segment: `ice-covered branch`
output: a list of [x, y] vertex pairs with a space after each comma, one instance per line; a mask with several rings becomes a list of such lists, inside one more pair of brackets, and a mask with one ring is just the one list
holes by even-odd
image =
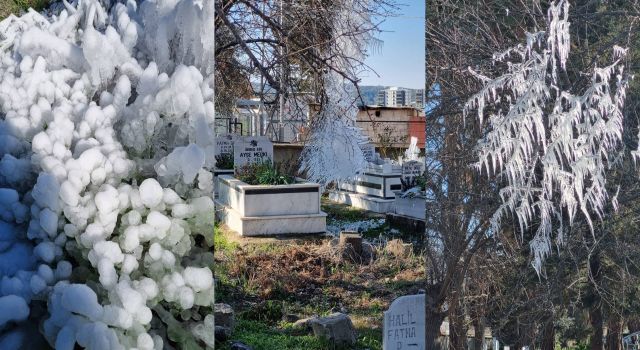
[[[554, 228], [558, 228], [555, 238], [559, 246], [564, 240], [562, 226], [565, 219], [570, 226], [578, 214], [582, 214], [588, 224], [592, 226], [592, 216], [601, 217], [608, 199], [606, 187], [606, 172], [621, 148], [623, 125], [623, 107], [627, 81], [620, 58], [627, 50], [614, 47], [615, 61], [611, 64], [594, 70], [590, 84], [579, 94], [561, 89], [557, 72], [565, 69], [570, 56], [569, 1], [563, 0], [549, 6], [547, 31], [527, 35], [526, 46], [520, 45], [494, 56], [494, 60], [501, 63], [506, 71], [494, 79], [475, 74], [485, 86], [466, 103], [465, 114], [475, 112], [483, 126], [486, 120], [487, 133], [477, 146], [479, 160], [476, 166], [491, 175], [495, 174], [508, 185], [499, 192], [504, 204], [493, 217], [494, 228], [498, 229], [504, 216], [514, 212], [522, 230], [528, 229], [535, 223], [535, 237], [530, 243], [534, 256], [534, 266], [539, 273], [545, 258], [550, 254]], [[489, 117], [485, 117], [485, 108], [492, 107]]]
[[[181, 312], [187, 329], [199, 329], [197, 336], [213, 347], [211, 323], [197, 325], [201, 311], [213, 304], [212, 255], [206, 246], [196, 247], [194, 236], [201, 233], [210, 246], [212, 226], [211, 174], [205, 169], [213, 164], [213, 141], [210, 127], [213, 117], [213, 1], [146, 2], [118, 2], [91, 0], [78, 0], [71, 3], [64, 2], [50, 19], [33, 12], [1, 24], [4, 51], [0, 51], [0, 268], [0, 315], [15, 310], [13, 318], [0, 320], [0, 336], [5, 347], [22, 348], [20, 334], [38, 334], [40, 319], [28, 321], [24, 306], [46, 300], [47, 313], [32, 315], [43, 319], [41, 341], [58, 349], [73, 349], [75, 344], [90, 349], [161, 349], [165, 342], [162, 322], [152, 322], [152, 307], [159, 305]], [[157, 174], [144, 172], [157, 163]]]

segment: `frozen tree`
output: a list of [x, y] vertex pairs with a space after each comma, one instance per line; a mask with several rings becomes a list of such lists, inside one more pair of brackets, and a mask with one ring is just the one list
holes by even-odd
[[260, 2], [250, 1], [225, 2], [217, 1], [216, 20], [218, 24], [216, 54], [217, 67], [216, 72], [216, 102], [219, 113], [229, 113], [239, 96], [250, 95], [258, 96], [265, 104], [270, 120], [281, 109], [289, 120], [303, 121], [308, 117], [308, 104], [312, 102], [320, 106], [320, 112], [310, 118], [310, 134], [302, 161], [302, 166], [314, 181], [327, 182], [352, 175], [365, 164], [358, 144], [363, 140], [355, 122], [359, 94], [357, 86], [360, 73], [367, 68], [363, 61], [368, 51], [378, 43], [372, 35], [379, 30], [373, 17], [383, 19], [393, 7], [393, 1], [381, 0], [348, 0], [309, 2], [272, 0]]
[[[349, 65], [362, 64], [360, 55], [348, 57], [338, 37], [357, 39], [378, 30], [376, 21], [359, 22], [362, 17], [383, 19], [391, 13], [395, 0], [350, 0], [316, 1], [275, 0], [259, 1], [217, 1], [216, 21], [217, 27], [215, 52], [217, 65], [216, 72], [217, 86], [222, 87], [216, 90], [216, 105], [234, 105], [238, 96], [259, 96], [267, 106], [277, 107], [282, 95], [295, 112], [302, 113], [305, 105], [290, 97], [298, 93], [317, 93], [321, 91], [324, 73], [335, 72], [354, 83], [358, 82], [358, 77], [350, 74], [340, 62], [349, 61]], [[353, 17], [346, 17], [341, 12], [348, 8]], [[219, 111], [226, 111], [230, 106], [224, 106]], [[336, 24], [342, 25], [341, 29], [335, 28]], [[339, 24], [346, 20], [349, 24]]]
[[307, 170], [307, 176], [310, 181], [326, 184], [337, 180], [349, 178], [367, 164], [360, 146], [363, 140], [362, 130], [355, 125], [355, 116], [357, 112], [357, 97], [354, 88], [335, 75], [327, 74], [325, 83], [329, 89], [325, 98], [325, 103], [315, 120], [311, 129], [311, 134], [302, 153], [301, 170]]
[[574, 91], [565, 74], [571, 46], [569, 28], [569, 1], [562, 0], [549, 5], [546, 31], [526, 34], [527, 42], [494, 55], [494, 63], [507, 71], [495, 78], [489, 78], [470, 69], [471, 73], [483, 82], [484, 87], [468, 101], [465, 107], [466, 114], [476, 111], [481, 124], [486, 122], [488, 130], [477, 146], [479, 160], [476, 167], [503, 180], [507, 184], [499, 191], [503, 202], [492, 218], [492, 226], [497, 232], [504, 217], [514, 212], [522, 231], [533, 226], [536, 234], [530, 243], [534, 256], [533, 266], [540, 273], [544, 259], [551, 253], [553, 237], [559, 246], [564, 243], [564, 227], [573, 224], [580, 213], [593, 229], [592, 217], [601, 217], [609, 196], [605, 184], [607, 170], [616, 163], [621, 155], [623, 118], [622, 112], [628, 80], [624, 70], [624, 57], [627, 50], [616, 46], [612, 52], [613, 62], [592, 72], [590, 84], [581, 91]]
[[367, 164], [360, 146], [363, 141], [362, 131], [355, 123], [358, 107], [359, 95], [357, 91], [357, 79], [364, 68], [362, 64], [372, 37], [372, 32], [360, 28], [371, 28], [371, 18], [366, 10], [367, 2], [353, 1], [341, 1], [340, 7], [334, 19], [332, 35], [336, 43], [323, 53], [336, 69], [323, 75], [322, 80], [324, 93], [321, 100], [320, 112], [311, 120], [311, 134], [302, 154], [302, 169], [307, 170], [309, 180], [325, 184], [353, 176]]
[[[0, 318], [0, 348], [45, 348], [38, 340], [58, 349], [72, 349], [77, 345], [90, 349], [162, 349], [169, 339], [186, 348], [198, 338], [213, 347], [211, 321], [201, 322], [213, 302], [211, 235], [213, 208], [210, 166], [214, 157], [211, 129], [213, 118], [213, 4], [209, 1], [188, 0], [163, 2], [76, 0], [51, 7], [51, 17], [33, 12], [0, 23], [0, 167], [0, 315], [12, 315]], [[195, 235], [205, 235], [204, 246], [195, 245]], [[42, 340], [27, 335], [39, 332], [43, 334]], [[175, 327], [175, 316], [182, 320], [182, 327]]]

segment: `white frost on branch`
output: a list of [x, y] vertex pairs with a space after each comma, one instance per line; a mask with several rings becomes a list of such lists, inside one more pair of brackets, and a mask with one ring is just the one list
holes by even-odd
[[328, 89], [326, 102], [323, 108], [317, 116], [309, 139], [303, 150], [301, 168], [307, 170], [307, 177], [311, 181], [326, 185], [331, 182], [351, 177], [366, 166], [366, 161], [360, 146], [362, 139], [362, 130], [355, 126], [354, 120], [357, 113], [355, 94], [352, 87], [347, 84], [340, 78], [332, 74], [328, 74], [325, 78], [325, 85]]
[[[565, 70], [570, 50], [569, 21], [569, 2], [562, 0], [557, 3], [552, 2], [548, 11], [548, 31], [527, 35], [527, 45], [520, 45], [494, 56], [495, 61], [506, 63], [506, 71], [503, 75], [490, 79], [473, 72], [485, 85], [465, 106], [465, 115], [475, 110], [481, 123], [487, 122], [488, 132], [477, 146], [479, 158], [476, 166], [490, 175], [495, 173], [508, 184], [499, 191], [503, 203], [492, 218], [492, 223], [497, 231], [504, 216], [514, 213], [522, 231], [537, 224], [535, 236], [530, 243], [534, 256], [533, 266], [540, 274], [543, 262], [552, 250], [552, 236], [560, 247], [564, 240], [564, 221], [571, 225], [580, 212], [593, 229], [592, 216], [601, 217], [609, 196], [605, 187], [607, 170], [617, 159], [621, 148], [623, 125], [623, 109], [627, 80], [622, 62], [626, 49], [614, 47], [614, 62], [607, 66], [595, 69], [588, 87], [578, 94], [562, 89], [557, 70]], [[484, 114], [488, 106], [492, 106], [488, 118]]]
[[331, 63], [340, 72], [330, 71], [324, 75], [323, 79], [325, 95], [322, 104], [322, 109], [312, 120], [310, 137], [302, 153], [301, 171], [306, 169], [308, 180], [326, 185], [331, 182], [351, 177], [366, 166], [367, 162], [359, 145], [364, 141], [362, 130], [355, 123], [358, 110], [358, 96], [353, 81], [357, 81], [363, 68], [361, 64], [369, 44], [373, 39], [371, 31], [364, 28], [371, 28], [371, 20], [365, 7], [369, 5], [368, 1], [343, 1], [335, 5], [341, 7], [337, 10], [332, 34], [339, 54], [328, 52], [323, 53]]

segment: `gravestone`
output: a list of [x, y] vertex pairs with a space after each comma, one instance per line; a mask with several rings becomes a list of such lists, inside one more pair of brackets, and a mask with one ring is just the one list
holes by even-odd
[[425, 295], [423, 294], [403, 296], [393, 301], [388, 310], [384, 312], [383, 350], [425, 350]]
[[233, 134], [220, 134], [216, 139], [216, 144], [215, 155], [217, 156], [223, 154], [234, 154], [234, 149], [233, 147], [234, 143], [234, 139], [237, 137]]
[[402, 164], [402, 177], [405, 181], [416, 177], [421, 175], [424, 171], [424, 163], [419, 161], [411, 160], [413, 161], [407, 161]]
[[369, 143], [364, 143], [359, 145], [363, 153], [364, 159], [368, 162], [374, 162], [376, 158], [375, 150], [375, 146], [373, 144]]
[[234, 164], [235, 168], [241, 167], [246, 164], [257, 163], [268, 161], [273, 162], [273, 145], [267, 136], [245, 136], [243, 137], [238, 137], [233, 141]]

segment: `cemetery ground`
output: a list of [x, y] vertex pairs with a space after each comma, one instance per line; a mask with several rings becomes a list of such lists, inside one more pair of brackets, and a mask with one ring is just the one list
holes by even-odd
[[330, 202], [323, 197], [323, 210], [328, 214], [327, 225], [329, 231], [344, 228], [360, 231], [375, 253], [373, 259], [362, 262], [345, 258], [331, 242], [336, 235], [257, 238], [244, 238], [222, 226], [215, 227], [215, 249], [216, 303], [230, 304], [235, 312], [236, 325], [230, 337], [219, 346], [222, 350], [230, 349], [233, 342], [242, 342], [255, 350], [282, 349], [333, 349], [332, 344], [315, 337], [310, 329], [301, 324], [305, 318], [328, 315], [335, 312], [349, 314], [357, 333], [357, 344], [351, 349], [382, 349], [382, 331], [383, 313], [394, 299], [403, 295], [419, 293], [424, 284], [424, 266], [419, 242], [407, 243], [413, 235], [388, 227], [383, 216]]

